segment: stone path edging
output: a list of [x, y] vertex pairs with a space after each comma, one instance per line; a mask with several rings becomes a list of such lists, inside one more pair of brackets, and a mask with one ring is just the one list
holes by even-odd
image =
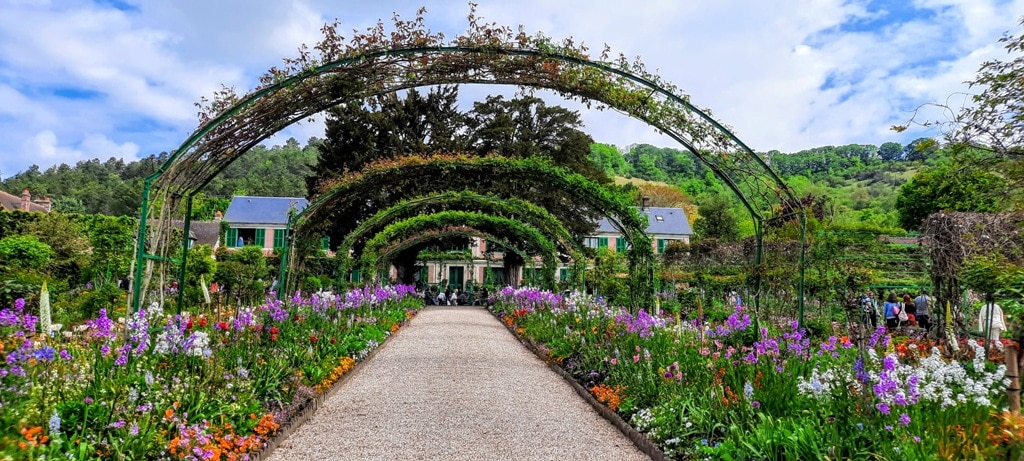
[[541, 345], [530, 339], [523, 337], [516, 333], [515, 328], [507, 325], [500, 314], [487, 309], [527, 349], [533, 353], [548, 366], [548, 368], [563, 378], [576, 392], [580, 397], [593, 407], [596, 412], [610, 423], [624, 435], [642, 452], [648, 456], [654, 461], [671, 461], [656, 444], [634, 428], [617, 413], [598, 401], [590, 392], [577, 382], [573, 376], [560, 366], [550, 362], [547, 353], [543, 350]]

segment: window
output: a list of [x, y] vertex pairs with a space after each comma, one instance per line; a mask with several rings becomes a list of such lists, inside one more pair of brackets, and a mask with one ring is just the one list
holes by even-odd
[[655, 218], [657, 222], [664, 222], [664, 216], [660, 215], [655, 215]]
[[598, 248], [598, 243], [599, 245], [598, 238], [596, 237], [586, 237], [583, 242], [584, 246], [588, 248]]
[[629, 250], [629, 245], [627, 240], [623, 237], [616, 237], [616, 252], [625, 252]]
[[321, 240], [321, 249], [324, 251], [329, 251], [330, 249], [330, 237], [328, 236], [323, 236]]
[[559, 275], [560, 282], [561, 281], [565, 281], [569, 279], [571, 275], [570, 270], [571, 269], [565, 268], [560, 268]]
[[265, 229], [229, 228], [226, 234], [226, 243], [229, 248], [239, 248], [248, 245], [256, 245], [262, 248], [265, 241]]
[[284, 249], [286, 244], [285, 239], [285, 229], [274, 229], [273, 240], [273, 248], [276, 250]]
[[350, 278], [350, 282], [357, 283], [361, 282], [361, 278], [360, 269], [356, 268], [355, 268], [351, 270]]
[[597, 247], [598, 249], [607, 248], [608, 248], [609, 241], [608, 243], [608, 237], [598, 237]]

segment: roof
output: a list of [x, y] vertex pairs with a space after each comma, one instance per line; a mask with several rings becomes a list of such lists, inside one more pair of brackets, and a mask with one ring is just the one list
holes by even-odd
[[[216, 248], [220, 234], [220, 223], [217, 221], [192, 221], [190, 224], [190, 239], [195, 240], [195, 244], [204, 244], [208, 245], [212, 248]], [[178, 229], [183, 229], [184, 221], [180, 220], [172, 220], [171, 225]]]
[[[693, 232], [683, 208], [657, 207], [636, 208], [648, 217], [648, 224], [646, 232], [652, 235], [692, 235]], [[606, 217], [598, 223], [598, 232], [607, 233], [618, 233], [619, 231], [613, 227]]]
[[267, 197], [237, 196], [232, 199], [223, 219], [233, 225], [244, 224], [270, 224], [283, 225], [287, 224], [289, 211], [293, 208], [297, 211], [303, 210], [308, 204], [308, 200], [300, 197]]
[[[22, 202], [21, 197], [0, 190], [0, 209], [9, 210], [7, 211], [21, 210]], [[37, 212], [49, 212], [44, 206], [34, 203], [30, 203], [30, 211]]]

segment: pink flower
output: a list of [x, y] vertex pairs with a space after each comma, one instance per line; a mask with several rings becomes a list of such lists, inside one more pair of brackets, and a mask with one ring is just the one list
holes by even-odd
[[640, 361], [640, 355], [638, 354], [633, 356], [633, 362], [636, 363]]
[[617, 358], [612, 358], [610, 361], [612, 365], [617, 365], [618, 361]]

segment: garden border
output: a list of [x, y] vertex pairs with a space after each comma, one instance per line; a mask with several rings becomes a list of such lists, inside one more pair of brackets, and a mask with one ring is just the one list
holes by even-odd
[[271, 456], [278, 446], [285, 440], [299, 429], [314, 416], [326, 400], [336, 394], [343, 384], [347, 382], [361, 368], [362, 364], [370, 360], [381, 350], [386, 347], [394, 337], [402, 333], [410, 321], [418, 315], [421, 309], [416, 309], [413, 318], [407, 318], [400, 323], [401, 327], [395, 332], [388, 336], [383, 343], [371, 351], [361, 360], [356, 362], [355, 366], [338, 379], [328, 390], [315, 396], [301, 405], [300, 409], [289, 421], [281, 422], [279, 430], [266, 442], [266, 446], [251, 456], [250, 461], [261, 461]]
[[585, 401], [602, 417], [610, 423], [632, 442], [638, 449], [654, 461], [671, 461], [658, 446], [648, 438], [634, 428], [619, 415], [605, 405], [597, 401], [591, 393], [576, 381], [574, 377], [559, 365], [549, 361], [547, 354], [543, 352], [544, 346], [530, 339], [523, 337], [516, 333], [514, 328], [506, 324], [503, 317], [486, 306], [482, 306], [485, 310], [493, 315], [523, 346], [546, 364], [548, 368], [557, 374], [572, 387], [581, 398]]

